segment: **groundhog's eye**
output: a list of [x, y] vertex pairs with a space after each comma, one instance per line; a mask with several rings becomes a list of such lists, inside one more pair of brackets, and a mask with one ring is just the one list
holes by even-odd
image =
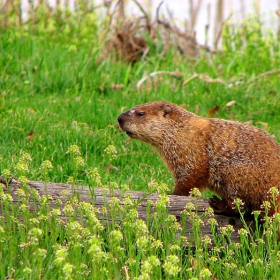
[[138, 112], [137, 115], [140, 116], [144, 116], [146, 114], [143, 112]]

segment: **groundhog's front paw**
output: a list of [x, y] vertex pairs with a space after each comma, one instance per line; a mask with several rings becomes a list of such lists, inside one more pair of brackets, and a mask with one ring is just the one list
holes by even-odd
[[209, 199], [209, 201], [210, 206], [213, 208], [215, 214], [232, 214], [236, 212], [230, 207], [229, 208], [229, 204], [225, 199], [221, 199], [216, 196], [213, 197]]
[[223, 201], [221, 199], [216, 196], [211, 197], [213, 198], [209, 198], [209, 203], [210, 205], [213, 209], [215, 213], [220, 213], [221, 209], [220, 208], [221, 205], [219, 204]]

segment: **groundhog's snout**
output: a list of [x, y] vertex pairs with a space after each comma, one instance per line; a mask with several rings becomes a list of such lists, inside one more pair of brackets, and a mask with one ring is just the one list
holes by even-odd
[[120, 127], [122, 128], [122, 126], [126, 120], [126, 119], [130, 117], [132, 113], [131, 109], [130, 111], [127, 111], [119, 115], [117, 119]]
[[120, 126], [122, 125], [123, 121], [123, 114], [122, 114], [118, 116], [117, 120]]
[[122, 114], [118, 116], [117, 121], [118, 119], [118, 124], [120, 129], [123, 130], [123, 126], [125, 122], [124, 118], [125, 120], [125, 116]]

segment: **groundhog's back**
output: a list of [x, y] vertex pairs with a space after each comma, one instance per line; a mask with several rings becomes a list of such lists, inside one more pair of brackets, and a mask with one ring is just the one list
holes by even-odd
[[255, 209], [259, 208], [260, 204], [266, 199], [267, 191], [272, 187], [277, 187], [279, 190], [280, 182], [280, 146], [264, 131], [249, 125], [217, 119], [211, 119], [208, 133], [208, 141], [207, 150], [209, 157], [209, 178], [208, 187], [226, 199], [230, 199], [238, 197], [242, 199], [250, 208]]

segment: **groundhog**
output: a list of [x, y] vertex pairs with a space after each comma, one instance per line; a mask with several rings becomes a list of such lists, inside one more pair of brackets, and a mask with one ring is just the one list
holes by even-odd
[[[119, 127], [130, 137], [149, 143], [155, 147], [163, 158], [174, 177], [175, 181], [174, 195], [183, 195], [188, 196], [193, 188], [203, 189], [208, 188], [220, 196], [222, 200], [216, 197], [210, 198], [210, 204], [217, 213], [234, 213], [238, 211], [232, 205], [235, 198], [240, 198], [244, 203], [244, 210], [250, 213], [255, 210], [260, 210], [262, 203], [268, 199], [268, 192], [272, 186], [280, 190], [280, 146], [265, 131], [243, 123], [218, 119], [207, 119], [195, 115], [174, 104], [166, 102], [154, 102], [137, 106], [118, 116]], [[280, 212], [280, 207], [270, 213]], [[279, 204], [280, 199], [276, 198]]]

